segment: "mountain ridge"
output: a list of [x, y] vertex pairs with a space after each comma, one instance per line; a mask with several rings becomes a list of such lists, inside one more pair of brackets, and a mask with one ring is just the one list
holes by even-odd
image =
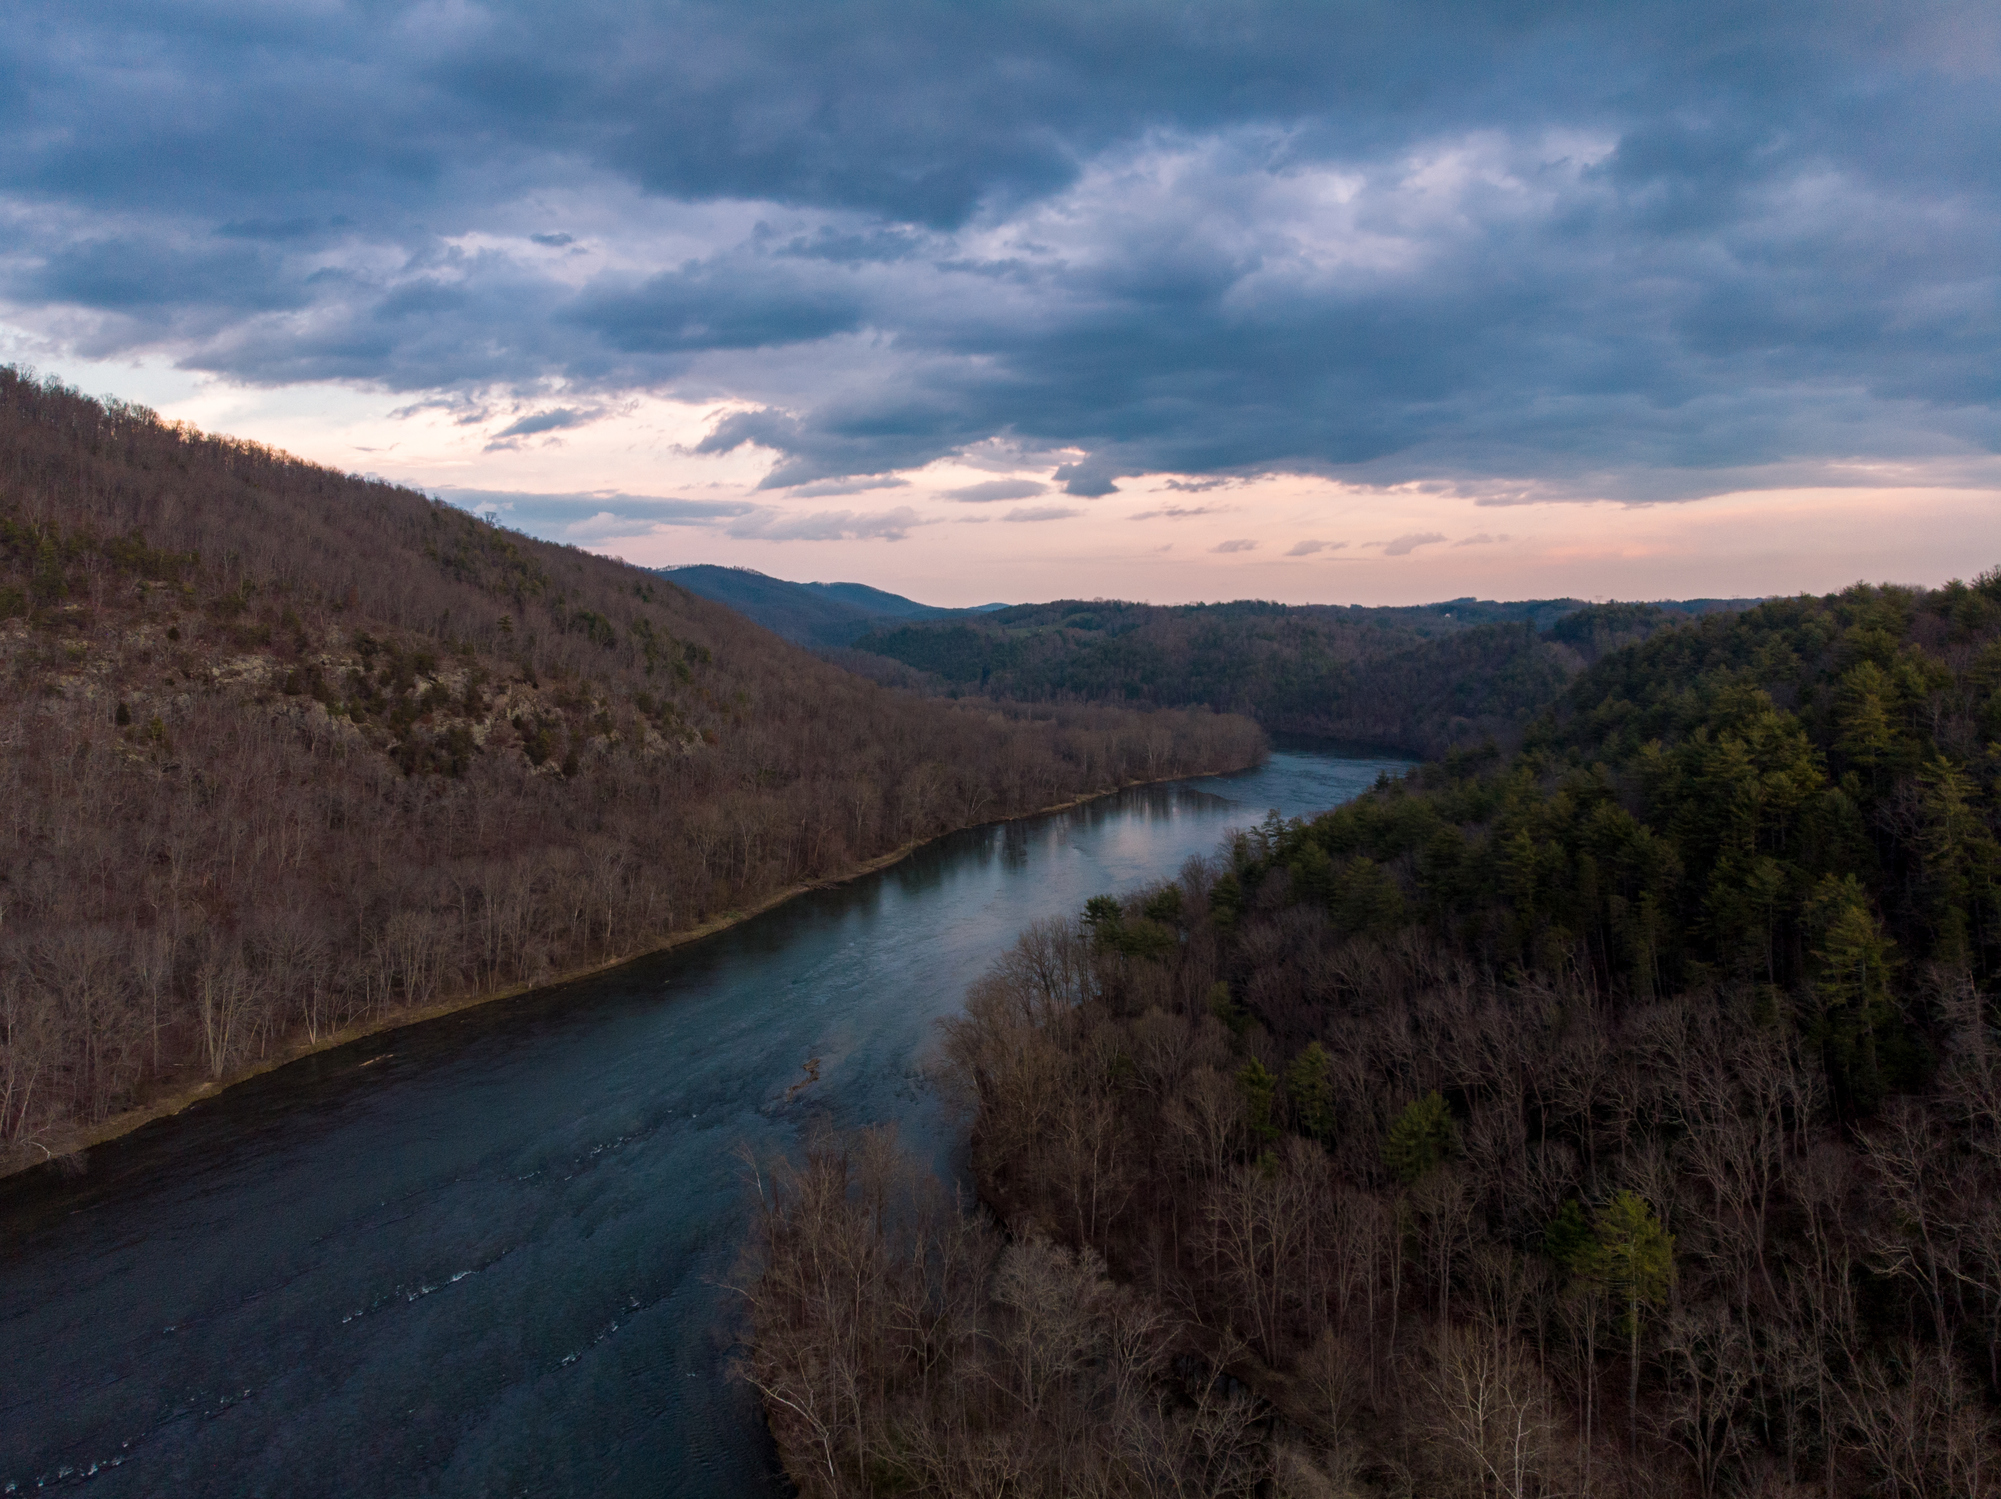
[[997, 604], [960, 608], [930, 605], [856, 582], [792, 582], [746, 567], [711, 564], [687, 564], [656, 569], [659, 575], [704, 598], [725, 605], [793, 643], [825, 649], [847, 647], [861, 635], [884, 624], [967, 616], [1009, 607]]

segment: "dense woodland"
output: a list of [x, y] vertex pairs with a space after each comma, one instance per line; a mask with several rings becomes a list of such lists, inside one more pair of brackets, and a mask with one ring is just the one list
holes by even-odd
[[833, 667], [643, 570], [501, 530], [404, 489], [339, 473], [0, 369], [0, 910], [0, 1147], [8, 1164], [34, 1159], [147, 1092], [221, 1079], [332, 1031], [638, 952], [736, 909], [954, 827], [1026, 812], [1138, 778], [1247, 765], [1263, 752], [1255, 725], [1220, 715], [941, 702], [893, 692]]
[[2001, 1490], [2001, 1041], [1994, 1004], [2001, 971], [2001, 573], [1934, 592], [1864, 587], [1683, 625], [1613, 654], [1576, 682], [1519, 753], [1455, 756], [1309, 822], [1269, 820], [1167, 883], [1029, 933], [951, 1026], [951, 1069], [974, 1105], [974, 1175], [1000, 1227], [949, 1211], [876, 1140], [826, 1142], [766, 1190], [746, 1371], [760, 1384], [790, 1468], [806, 1493], [1977, 1496]]
[[1164, 606], [1096, 600], [1017, 606], [958, 620], [885, 624], [856, 640], [854, 653], [886, 656], [935, 680], [944, 691], [971, 690], [1022, 700], [1201, 705], [1254, 717], [1270, 731], [1347, 740], [1434, 755], [1491, 741], [1514, 747], [1533, 718], [1552, 705], [1575, 675], [1602, 655], [1681, 618], [1738, 607], [1738, 601], [1700, 600], [1662, 605], [1588, 605], [1573, 599], [1500, 603], [1464, 599], [1415, 607], [1289, 606], [1260, 601]]

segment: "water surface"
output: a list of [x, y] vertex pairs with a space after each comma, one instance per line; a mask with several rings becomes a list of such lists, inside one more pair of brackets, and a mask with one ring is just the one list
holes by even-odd
[[[83, 1483], [102, 1495], [773, 1495], [786, 1492], [753, 1401], [728, 1375], [727, 1278], [747, 1216], [736, 1146], [784, 1152], [816, 1117], [842, 1128], [894, 1119], [907, 1141], [947, 1162], [959, 1129], [926, 1081], [940, 1018], [1027, 923], [1166, 876], [1269, 809], [1306, 814], [1346, 800], [1403, 762], [1284, 750], [1254, 772], [1127, 791], [1061, 814], [953, 834], [881, 874], [799, 898], [718, 936], [576, 983], [473, 1009], [301, 1061], [93, 1151], [83, 1179], [20, 1178], [0, 1188], [0, 1494]], [[791, 1092], [817, 1057], [820, 1081]]]

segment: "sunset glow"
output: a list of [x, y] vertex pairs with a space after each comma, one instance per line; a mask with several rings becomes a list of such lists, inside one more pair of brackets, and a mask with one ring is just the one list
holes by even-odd
[[[1722, 43], [1691, 15], [1634, 30], [1416, 22], [1405, 30], [1285, 20], [1220, 34], [1135, 16], [1080, 32], [1043, 11], [747, 25], [698, 5], [652, 19], [595, 9], [567, 28], [532, 10], [413, 6], [392, 28], [344, 8], [214, 30], [98, 20], [95, 55], [161, 48], [157, 75], [97, 67], [91, 46], [44, 47], [71, 20], [50, 7], [14, 37], [36, 131], [16, 132], [1, 190], [0, 358], [328, 464], [406, 482], [529, 531], [650, 564], [721, 561], [797, 578], [856, 579], [943, 604], [1085, 595], [1377, 603], [1454, 597], [1742, 595], [1830, 589], [1861, 578], [1933, 583], [2001, 561], [1997, 154], [1952, 144], [1996, 137], [1994, 14], [1977, 7], [1850, 35], [1806, 11], [1732, 17]], [[139, 172], [116, 134], [143, 117], [159, 151]], [[1241, 87], [1187, 69], [1220, 47]], [[1035, 57], [1041, 84], [1015, 84], [1005, 57]], [[952, 91], [933, 76], [938, 54], [961, 59]], [[533, 107], [500, 79], [542, 77]]]

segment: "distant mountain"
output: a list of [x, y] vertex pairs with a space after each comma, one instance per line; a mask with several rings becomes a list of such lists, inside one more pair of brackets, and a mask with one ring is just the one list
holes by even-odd
[[1008, 607], [1000, 603], [961, 609], [932, 606], [859, 583], [794, 583], [747, 568], [701, 564], [659, 569], [659, 573], [693, 594], [724, 605], [794, 643], [826, 648], [846, 646], [871, 630], [896, 622], [938, 619], [981, 613]]
[[992, 603], [964, 608], [947, 608], [921, 604], [905, 597], [857, 583], [814, 583], [799, 586], [829, 598], [849, 603], [873, 615], [916, 618], [991, 612], [1009, 607], [1006, 603]]

